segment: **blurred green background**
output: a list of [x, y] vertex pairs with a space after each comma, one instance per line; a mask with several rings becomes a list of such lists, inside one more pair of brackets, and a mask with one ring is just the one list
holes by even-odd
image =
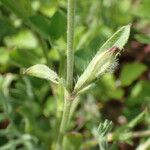
[[[111, 149], [115, 150], [150, 150], [150, 135], [134, 137], [127, 134], [129, 132], [150, 131], [150, 69], [150, 0], [76, 0], [75, 33], [75, 75], [79, 76], [102, 44], [120, 27], [127, 24], [132, 23], [131, 33], [129, 41], [119, 59], [119, 65], [113, 74], [106, 74], [97, 82], [95, 87], [86, 94], [82, 95], [81, 101], [71, 122], [69, 138], [68, 139], [68, 146], [65, 150], [98, 150], [98, 148], [93, 130], [98, 126], [99, 122], [107, 118], [113, 121], [114, 125], [112, 132], [116, 135], [110, 143]], [[56, 141], [59, 121], [62, 111], [63, 100], [62, 87], [58, 87], [44, 80], [23, 75], [23, 71], [32, 65], [41, 63], [46, 64], [58, 72], [59, 76], [64, 77], [66, 69], [66, 12], [67, 0], [0, 0], [0, 150], [50, 150]], [[134, 122], [131, 127], [124, 126], [130, 122]], [[144, 143], [146, 148], [140, 149]], [[144, 111], [144, 115], [140, 114]]]

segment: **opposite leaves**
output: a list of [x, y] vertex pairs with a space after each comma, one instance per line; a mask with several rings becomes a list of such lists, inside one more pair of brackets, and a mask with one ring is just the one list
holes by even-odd
[[130, 25], [126, 25], [128, 26], [124, 26], [117, 31], [113, 36], [104, 43], [92, 60], [87, 67], [83, 73], [79, 78], [75, 86], [74, 91], [76, 93], [90, 85], [95, 80], [98, 78], [104, 73], [108, 71], [113, 71], [117, 64], [116, 58], [117, 56], [123, 48], [126, 43], [128, 40], [130, 32]]
[[25, 71], [25, 75], [26, 74], [40, 78], [46, 79], [52, 81], [54, 83], [58, 84], [59, 80], [60, 80], [56, 72], [55, 72], [45, 65], [41, 64], [36, 64], [38, 65], [35, 65], [29, 68]]

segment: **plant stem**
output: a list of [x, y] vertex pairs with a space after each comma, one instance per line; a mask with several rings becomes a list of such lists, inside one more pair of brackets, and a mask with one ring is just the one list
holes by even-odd
[[73, 89], [73, 76], [74, 58], [74, 51], [73, 47], [74, 37], [74, 24], [75, 0], [68, 0], [67, 9], [67, 83], [67, 92], [65, 89], [64, 100], [63, 113], [60, 126], [58, 137], [56, 145], [56, 150], [61, 150], [62, 148], [63, 138], [68, 125], [69, 119], [70, 110], [71, 106], [73, 100], [71, 96], [71, 93]]
[[[149, 137], [150, 135], [150, 130], [147, 130], [143, 131], [138, 131], [132, 132], [128, 132], [129, 135], [130, 133], [130, 138], [134, 138], [143, 137]], [[112, 142], [114, 140], [113, 137], [114, 134], [113, 133], [109, 133], [107, 138], [109, 142]]]
[[70, 110], [69, 119], [70, 121], [72, 117], [80, 101], [80, 98], [78, 97], [77, 97], [73, 100]]
[[51, 65], [50, 61], [48, 57], [48, 49], [46, 41], [40, 37], [41, 44], [42, 48], [43, 54], [46, 60], [48, 66], [50, 67]]
[[132, 133], [132, 137], [136, 138], [139, 137], [143, 137], [150, 136], [150, 130], [146, 130], [144, 131], [137, 131]]
[[74, 51], [73, 47], [74, 35], [74, 18], [75, 0], [68, 0], [67, 15], [67, 87], [69, 91], [71, 91], [73, 87], [73, 74], [74, 58]]
[[69, 116], [71, 105], [71, 101], [68, 101], [66, 98], [64, 105], [62, 118], [60, 127], [59, 132], [59, 133], [56, 146], [56, 150], [61, 150], [62, 148], [63, 137], [65, 133], [66, 128], [68, 125]]

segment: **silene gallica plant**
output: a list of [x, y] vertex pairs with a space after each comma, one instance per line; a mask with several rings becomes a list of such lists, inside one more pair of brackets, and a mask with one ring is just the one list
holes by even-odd
[[71, 117], [75, 111], [75, 109], [80, 100], [80, 95], [85, 92], [85, 94], [88, 89], [92, 88], [96, 80], [98, 80], [104, 73], [108, 72], [112, 72], [116, 67], [118, 63], [118, 57], [122, 51], [124, 46], [127, 42], [129, 37], [130, 31], [130, 25], [126, 25], [122, 27], [105, 42], [100, 48], [87, 67], [80, 76], [77, 80], [78, 81], [74, 82], [74, 78], [76, 78], [73, 73], [74, 71], [74, 64], [77, 62], [74, 62], [74, 50], [76, 49], [74, 46], [74, 32], [75, 0], [68, 0], [67, 13], [67, 48], [66, 52], [67, 62], [67, 67], [66, 74], [66, 78], [62, 78], [61, 76], [58, 76], [58, 74], [47, 66], [43, 64], [37, 64], [33, 66], [32, 66], [25, 71], [25, 74], [45, 79], [51, 81], [52, 83], [63, 87], [64, 96], [64, 100], [63, 111], [61, 119], [59, 128], [58, 137], [55, 143], [54, 144], [54, 149], [59, 150], [63, 149], [62, 147], [64, 139], [64, 136], [68, 128]]

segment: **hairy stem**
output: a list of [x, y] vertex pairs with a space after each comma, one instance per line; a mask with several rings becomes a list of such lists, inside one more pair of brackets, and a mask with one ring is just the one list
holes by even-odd
[[74, 15], [75, 0], [68, 0], [67, 15], [67, 87], [69, 91], [71, 91], [73, 87], [73, 74], [74, 58], [74, 51], [73, 47], [74, 35]]
[[70, 110], [69, 119], [70, 121], [72, 117], [80, 101], [80, 98], [78, 97], [77, 97], [73, 100]]
[[71, 101], [65, 100], [63, 111], [63, 113], [60, 127], [59, 132], [59, 133], [57, 141], [56, 150], [62, 150], [62, 145], [63, 139], [66, 129], [66, 128], [68, 125], [69, 116], [71, 104]]
[[68, 0], [67, 11], [67, 83], [67, 91], [65, 91], [64, 101], [64, 105], [62, 118], [59, 131], [58, 137], [56, 145], [56, 150], [62, 150], [62, 148], [63, 138], [68, 125], [69, 119], [70, 110], [73, 99], [72, 100], [71, 96], [70, 96], [73, 89], [73, 76], [74, 58], [74, 51], [73, 47], [74, 37], [74, 15], [75, 9], [74, 11], [75, 5], [75, 0]]

